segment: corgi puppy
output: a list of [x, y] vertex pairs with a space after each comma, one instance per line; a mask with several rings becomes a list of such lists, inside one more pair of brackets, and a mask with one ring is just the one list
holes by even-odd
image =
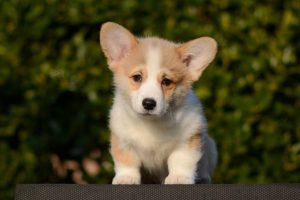
[[111, 132], [111, 154], [113, 158], [115, 169], [115, 176], [111, 184], [130, 184], [153, 183], [176, 184], [210, 183], [210, 176], [217, 163], [217, 151], [215, 143], [207, 134], [207, 124], [203, 113], [202, 106], [192, 90], [191, 86], [193, 82], [197, 81], [205, 69], [215, 57], [217, 50], [217, 44], [215, 40], [209, 37], [202, 37], [182, 44], [178, 44], [156, 37], [137, 38], [125, 28], [115, 23], [107, 22], [102, 25], [100, 32], [100, 44], [107, 59], [108, 65], [114, 76], [113, 80], [115, 88], [113, 105], [110, 112], [109, 125]]

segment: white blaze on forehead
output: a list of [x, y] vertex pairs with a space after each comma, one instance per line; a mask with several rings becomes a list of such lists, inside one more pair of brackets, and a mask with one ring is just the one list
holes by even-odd
[[150, 47], [148, 50], [146, 57], [146, 65], [147, 69], [148, 77], [149, 78], [151, 79], [155, 77], [156, 80], [157, 75], [159, 72], [160, 67], [161, 63], [161, 58], [160, 49], [156, 47]]
[[158, 75], [160, 71], [161, 61], [161, 59], [160, 48], [150, 47], [146, 53], [146, 61], [145, 65], [147, 72], [147, 76], [146, 80], [142, 84], [138, 91], [137, 98], [137, 102], [138, 110], [139, 110], [143, 111], [144, 109], [142, 105], [143, 100], [146, 98], [150, 98], [155, 100], [156, 102], [156, 107], [151, 112], [151, 113], [160, 115], [163, 110], [164, 106], [163, 94], [160, 83], [158, 81]]

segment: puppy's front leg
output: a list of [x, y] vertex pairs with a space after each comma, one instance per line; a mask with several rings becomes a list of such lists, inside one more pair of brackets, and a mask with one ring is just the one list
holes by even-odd
[[114, 161], [115, 167], [115, 176], [113, 179], [112, 184], [140, 184], [141, 182], [140, 167], [140, 161], [136, 154], [131, 150], [128, 147], [124, 146], [116, 135], [112, 134], [111, 139], [111, 153]]
[[194, 135], [196, 136], [192, 136], [188, 144], [184, 144], [179, 147], [172, 152], [168, 159], [168, 164], [169, 174], [166, 178], [164, 183], [167, 184], [194, 184], [195, 180], [197, 165], [198, 162], [202, 156], [202, 152], [200, 150], [200, 135]]

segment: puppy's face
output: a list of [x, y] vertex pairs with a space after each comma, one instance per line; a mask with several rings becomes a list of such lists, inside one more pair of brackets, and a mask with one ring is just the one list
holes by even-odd
[[125, 28], [115, 23], [108, 22], [103, 25], [100, 32], [100, 43], [107, 58], [110, 69], [113, 70], [116, 89], [130, 105], [135, 112], [143, 115], [162, 116], [171, 109], [181, 104], [188, 92], [192, 82], [196, 81], [201, 75], [203, 71], [213, 59], [215, 56], [217, 47], [216, 43], [213, 39], [206, 37], [200, 38], [180, 45], [158, 38], [143, 38], [139, 39], [134, 36]]
[[186, 94], [189, 90], [190, 85], [190, 81], [187, 74], [187, 71], [175, 50], [176, 46], [172, 43], [155, 38], [150, 38], [146, 39], [140, 39], [139, 44], [122, 62], [116, 69], [114, 72], [116, 85], [128, 98], [133, 109], [139, 114], [161, 116], [167, 112], [169, 108], [178, 103]]

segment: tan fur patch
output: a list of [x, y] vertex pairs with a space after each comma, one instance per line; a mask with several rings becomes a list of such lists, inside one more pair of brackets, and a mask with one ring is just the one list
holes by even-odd
[[137, 160], [136, 156], [131, 150], [123, 148], [122, 147], [120, 143], [119, 138], [114, 134], [112, 134], [111, 137], [111, 153], [114, 160], [114, 161], [122, 164], [128, 166], [134, 166], [137, 164]]
[[[144, 81], [147, 79], [147, 73], [145, 69], [141, 66], [136, 66], [138, 67], [134, 67], [130, 70], [128, 70], [126, 75], [127, 75], [129, 79], [129, 83], [131, 90], [135, 90], [139, 89], [139, 88], [143, 82]], [[142, 78], [143, 79], [139, 82], [134, 81], [133, 76], [139, 74]]]
[[130, 92], [130, 91], [139, 89], [140, 84], [133, 83], [132, 76], [133, 74], [137, 72], [141, 72], [143, 77], [143, 81], [146, 80], [147, 76], [146, 70], [144, 64], [145, 66], [145, 58], [144, 56], [146, 51], [145, 46], [138, 43], [141, 45], [137, 45], [119, 64], [115, 67], [113, 71], [114, 73], [114, 79], [115, 85], [116, 85], [120, 88], [122, 88], [122, 92], [125, 96], [131, 93]]
[[189, 147], [192, 149], [199, 150], [201, 146], [201, 137], [200, 133], [196, 133], [198, 134], [195, 134], [189, 138], [188, 143]]

